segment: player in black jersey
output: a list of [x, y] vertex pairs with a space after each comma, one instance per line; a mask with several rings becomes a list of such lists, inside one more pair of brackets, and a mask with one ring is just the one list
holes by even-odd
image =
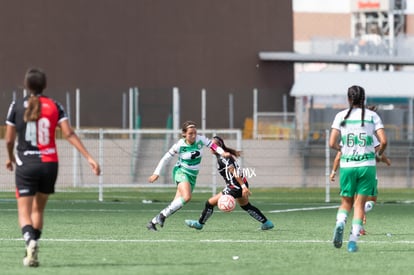
[[226, 182], [226, 187], [220, 192], [207, 200], [204, 208], [198, 221], [196, 220], [185, 220], [185, 222], [189, 227], [201, 230], [208, 219], [212, 216], [214, 209], [218, 202], [219, 198], [223, 195], [230, 195], [234, 197], [241, 208], [247, 212], [251, 216], [258, 221], [262, 223], [261, 228], [263, 230], [268, 230], [273, 228], [274, 224], [269, 220], [266, 217], [259, 209], [251, 204], [250, 203], [248, 198], [250, 194], [249, 185], [237, 160], [240, 155], [240, 152], [225, 145], [223, 139], [216, 135], [212, 140], [225, 151], [230, 153], [232, 157], [223, 157], [214, 152], [217, 158], [217, 167], [220, 174]]

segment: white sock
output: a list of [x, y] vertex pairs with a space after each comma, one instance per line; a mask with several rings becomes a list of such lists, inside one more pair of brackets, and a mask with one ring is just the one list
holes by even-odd
[[359, 238], [360, 234], [360, 231], [362, 227], [360, 224], [352, 224], [352, 228], [351, 233], [349, 239], [349, 241], [352, 241], [357, 242]]
[[346, 224], [348, 213], [348, 212], [344, 210], [340, 210], [337, 212], [336, 221], [336, 225], [338, 225], [342, 223], [342, 224]]
[[172, 201], [169, 206], [162, 210], [161, 213], [166, 217], [168, 217], [183, 207], [185, 203], [183, 198], [181, 197]]
[[375, 202], [373, 201], [367, 201], [365, 204], [365, 209], [364, 207], [365, 213], [366, 213], [372, 210], [375, 204]]

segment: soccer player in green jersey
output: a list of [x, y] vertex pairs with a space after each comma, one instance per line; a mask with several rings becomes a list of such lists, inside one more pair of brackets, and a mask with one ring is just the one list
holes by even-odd
[[[367, 198], [364, 209], [365, 213], [363, 220], [363, 223], [365, 226], [366, 222], [366, 213], [372, 210], [375, 205], [377, 200], [378, 188], [374, 188], [376, 189], [373, 189], [371, 194]], [[340, 151], [338, 151], [333, 162], [333, 166], [332, 171], [329, 177], [332, 182], [336, 181], [335, 180], [335, 177], [340, 164], [341, 155], [342, 155]], [[389, 166], [391, 165], [391, 161], [386, 156], [384, 152], [382, 155], [382, 159], [376, 159], [378, 163], [379, 162], [383, 162]], [[374, 134], [374, 144], [375, 150], [378, 150], [380, 144], [378, 140]], [[372, 105], [373, 106], [367, 106], [367, 108], [373, 111], [376, 111], [376, 106]], [[366, 232], [363, 226], [360, 232], [361, 236], [366, 234]]]
[[[352, 222], [352, 227], [348, 245], [348, 252], [357, 252], [357, 242], [359, 238], [365, 212], [364, 209], [367, 198], [377, 186], [376, 173], [376, 158], [382, 159], [387, 145], [387, 140], [382, 121], [378, 114], [370, 110], [365, 107], [365, 92], [363, 88], [359, 86], [351, 86], [348, 90], [348, 96], [349, 108], [338, 113], [333, 122], [329, 142], [329, 146], [337, 151], [341, 151], [340, 168], [340, 187], [341, 203], [336, 216], [336, 224], [334, 232], [333, 244], [337, 248], [342, 248], [343, 234], [348, 215], [353, 207], [354, 211]], [[374, 135], [378, 138], [379, 144], [377, 151], [375, 150], [374, 139]]]
[[200, 164], [202, 159], [203, 147], [207, 146], [208, 147], [224, 157], [229, 157], [230, 153], [226, 152], [205, 136], [198, 135], [195, 122], [191, 121], [186, 121], [182, 127], [182, 138], [170, 148], [168, 152], [163, 157], [158, 164], [153, 174], [149, 177], [148, 181], [152, 183], [158, 179], [161, 171], [165, 164], [171, 160], [176, 155], [178, 155], [178, 160], [172, 172], [173, 176], [173, 179], [177, 186], [176, 194], [172, 202], [150, 221], [147, 225], [148, 230], [157, 231], [156, 224], [158, 224], [163, 227], [165, 219], [183, 207], [185, 204], [191, 200], [192, 193], [195, 187]]

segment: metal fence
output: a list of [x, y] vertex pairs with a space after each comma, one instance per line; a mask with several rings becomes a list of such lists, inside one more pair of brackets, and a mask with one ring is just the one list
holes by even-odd
[[[106, 189], [116, 187], [120, 188], [127, 187], [137, 188], [154, 187], [172, 187], [171, 170], [176, 160], [171, 161], [155, 184], [148, 183], [147, 179], [153, 172], [160, 159], [173, 143], [177, 141], [179, 136], [179, 131], [147, 129], [135, 130], [82, 129], [77, 132], [92, 155], [98, 159], [102, 166], [102, 174], [99, 178], [92, 173], [88, 164], [69, 143], [61, 139], [57, 141], [60, 162], [59, 175], [56, 187], [58, 192], [63, 192], [86, 188], [91, 188], [96, 191], [98, 200], [103, 200]], [[221, 129], [200, 131], [208, 137], [218, 134], [224, 138], [227, 146], [242, 150], [241, 163], [248, 176], [248, 180], [252, 188], [265, 187], [287, 187], [292, 188], [305, 187], [316, 187], [325, 188], [328, 201], [331, 187], [337, 187], [337, 183], [329, 183], [328, 176], [334, 153], [327, 146], [328, 130], [311, 133], [305, 141], [301, 141], [293, 139], [242, 139], [242, 130]], [[412, 173], [414, 166], [414, 143], [410, 141], [391, 141], [386, 152], [392, 162], [392, 166], [388, 167], [380, 163], [378, 167], [379, 188], [399, 188], [412, 187]], [[215, 158], [206, 148], [197, 183], [197, 187], [211, 188], [212, 194], [223, 187], [225, 182], [217, 175]], [[14, 191], [14, 173], [3, 169], [0, 174], [0, 191]], [[6, 159], [6, 150], [0, 150], [1, 159]]]
[[[69, 143], [62, 139], [57, 139], [57, 144], [59, 156], [59, 174], [56, 186], [58, 191], [69, 191], [75, 188], [96, 188], [99, 193], [99, 199], [102, 199], [104, 188], [117, 187], [173, 186], [170, 171], [174, 164], [174, 160], [165, 168], [156, 184], [149, 184], [147, 180], [154, 170], [160, 159], [177, 140], [182, 132], [173, 130], [159, 129], [120, 130], [116, 129], [82, 129], [77, 132], [90, 153], [101, 163], [102, 175], [98, 177], [94, 175], [85, 159]], [[207, 160], [202, 161], [202, 168], [199, 175], [199, 184], [204, 186], [211, 187], [215, 193], [217, 180], [215, 173], [216, 165], [206, 148], [205, 153]], [[215, 130], [199, 130], [199, 132], [209, 137], [220, 135], [228, 142], [229, 146], [238, 149], [242, 148], [242, 135], [240, 130], [226, 129], [219, 129]], [[14, 174], [4, 169], [0, 175], [0, 191], [12, 191], [14, 187]], [[1, 150], [1, 159], [6, 159], [6, 150]]]

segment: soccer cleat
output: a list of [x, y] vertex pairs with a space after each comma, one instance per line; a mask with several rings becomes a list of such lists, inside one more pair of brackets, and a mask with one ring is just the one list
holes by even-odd
[[148, 230], [153, 231], [157, 231], [157, 229], [155, 225], [152, 221], [149, 221], [146, 227], [147, 227]]
[[161, 213], [157, 215], [156, 217], [156, 221], [162, 228], [164, 225], [164, 224], [166, 217]]
[[340, 248], [342, 247], [343, 239], [344, 225], [345, 224], [341, 223], [337, 225], [336, 226], [334, 232], [333, 243], [335, 248]]
[[357, 245], [355, 241], [349, 241], [348, 244], [348, 252], [356, 252], [358, 249]]
[[185, 222], [187, 225], [188, 226], [191, 228], [196, 228], [194, 229], [201, 230], [203, 228], [203, 224], [200, 224], [198, 221], [194, 220], [185, 220]]
[[269, 220], [266, 221], [266, 222], [261, 225], [261, 230], [269, 230], [273, 228], [274, 228], [274, 224]]
[[38, 250], [39, 250], [37, 242], [35, 240], [31, 240], [27, 246], [26, 249], [26, 255], [23, 260], [23, 265], [26, 266], [33, 267], [37, 267], [39, 266], [38, 255]]

